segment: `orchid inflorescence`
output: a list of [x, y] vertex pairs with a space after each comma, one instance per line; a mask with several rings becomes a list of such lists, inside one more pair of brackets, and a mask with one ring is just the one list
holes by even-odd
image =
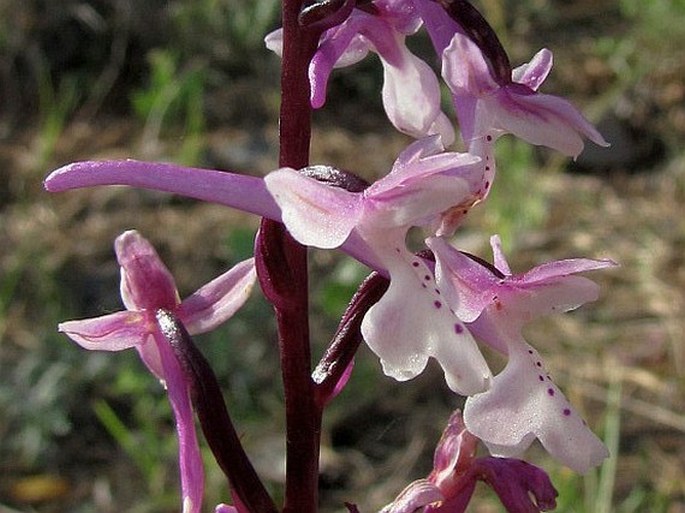
[[[570, 259], [542, 264], [520, 275], [511, 272], [498, 237], [492, 236], [493, 263], [456, 249], [450, 239], [472, 207], [486, 200], [495, 179], [495, 142], [503, 133], [577, 157], [587, 139], [605, 147], [604, 138], [566, 99], [537, 92], [552, 67], [552, 53], [543, 49], [528, 63], [513, 69], [494, 31], [467, 0], [283, 0], [282, 28], [266, 36], [266, 46], [282, 57], [280, 129], [280, 167], [262, 178], [236, 173], [133, 160], [75, 162], [52, 172], [45, 181], [46, 189], [53, 192], [100, 185], [126, 185], [165, 191], [231, 207], [262, 216], [253, 258], [240, 263], [181, 302], [172, 277], [149, 242], [132, 229], [118, 237], [114, 247], [121, 269], [121, 294], [125, 310], [92, 319], [63, 322], [58, 328], [85, 349], [113, 351], [134, 347], [149, 370], [164, 383], [177, 422], [183, 513], [201, 512], [203, 497], [203, 470], [193, 416], [195, 412], [211, 450], [231, 485], [232, 505], [218, 505], [216, 511], [241, 513], [316, 512], [320, 422], [326, 406], [345, 386], [352, 373], [355, 352], [363, 340], [379, 358], [384, 373], [401, 382], [418, 376], [432, 357], [442, 369], [449, 389], [466, 398], [463, 410], [454, 412], [436, 449], [433, 472], [408, 486], [382, 513], [465, 512], [477, 480], [488, 482], [511, 513], [553, 510], [557, 493], [543, 470], [518, 459], [535, 439], [559, 462], [582, 474], [601, 463], [609, 453], [554, 383], [539, 354], [521, 335], [524, 325], [541, 315], [571, 310], [598, 297], [598, 286], [578, 273], [615, 266], [611, 260]], [[194, 345], [191, 335], [209, 331], [228, 320], [245, 302], [256, 280], [275, 310], [285, 397], [287, 440], [287, 469], [284, 506], [277, 508], [243, 450], [210, 365]], [[384, 70], [382, 101], [390, 124], [414, 140], [399, 155], [387, 175], [370, 184], [349, 171], [308, 163], [312, 110], [325, 106], [328, 80], [335, 68], [354, 64], [371, 52], [378, 54]], [[306, 247], [341, 250], [373, 270], [351, 301], [327, 350], [312, 371], [308, 323]], [[424, 27], [441, 65], [440, 74], [451, 95], [465, 152], [448, 151], [455, 140], [454, 124], [442, 109], [438, 76], [430, 65], [410, 51], [404, 41]], [[494, 376], [478, 345], [483, 344], [507, 357], [504, 369]], [[405, 239], [411, 228], [424, 229], [426, 248], [418, 253], [408, 249]], [[490, 455], [475, 457], [481, 441]]]

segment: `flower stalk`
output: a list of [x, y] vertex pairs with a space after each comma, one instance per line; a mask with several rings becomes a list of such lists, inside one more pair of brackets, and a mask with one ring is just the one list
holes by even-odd
[[[318, 500], [318, 467], [322, 410], [314, 401], [314, 383], [311, 377], [311, 351], [308, 314], [307, 250], [290, 236], [283, 225], [268, 219], [262, 219], [257, 242], [256, 262], [259, 282], [275, 309], [286, 411], [286, 476], [284, 513], [316, 513]], [[279, 166], [300, 169], [308, 165], [311, 134], [311, 108], [309, 100], [308, 66], [317, 46], [319, 30], [303, 30], [298, 21], [301, 10], [301, 0], [284, 0], [282, 5], [283, 39], [283, 59], [281, 77], [281, 104], [279, 120]]]

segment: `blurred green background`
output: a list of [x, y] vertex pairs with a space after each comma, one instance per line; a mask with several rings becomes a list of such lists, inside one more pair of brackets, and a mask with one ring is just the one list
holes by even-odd
[[[178, 494], [174, 430], [165, 394], [132, 352], [112, 354], [84, 352], [55, 331], [57, 322], [119, 310], [118, 271], [111, 244], [121, 231], [135, 227], [155, 244], [185, 296], [234, 263], [250, 255], [257, 219], [227, 209], [148, 191], [109, 187], [48, 196], [40, 184], [48, 171], [71, 161], [98, 158], [154, 159], [259, 174], [277, 166], [278, 59], [263, 48], [262, 36], [278, 26], [278, 2], [271, 0], [61, 0], [57, 2], [0, 0], [0, 512], [178, 512]], [[556, 65], [543, 91], [571, 97], [598, 125], [613, 147], [609, 151], [590, 146], [576, 162], [505, 137], [498, 143], [499, 176], [489, 201], [475, 210], [454, 243], [488, 259], [487, 241], [491, 233], [500, 233], [518, 272], [550, 259], [580, 256], [614, 258], [622, 268], [593, 276], [602, 286], [602, 299], [571, 314], [537, 322], [527, 333], [568, 395], [610, 447], [613, 457], [588, 476], [574, 476], [533, 447], [527, 459], [548, 468], [560, 492], [558, 512], [685, 513], [685, 55], [685, 3], [681, 0], [482, 0], [478, 5], [497, 30], [516, 65], [526, 61], [543, 45], [554, 51]], [[434, 366], [413, 382], [398, 384], [382, 376], [375, 356], [362, 347], [350, 385], [332, 405], [325, 419], [322, 459], [322, 512], [343, 511], [343, 500], [359, 503], [361, 512], [373, 512], [430, 469], [432, 451], [450, 411], [460, 405]], [[230, 410], [251, 456], [278, 501], [283, 476], [282, 395], [270, 308], [257, 291], [245, 309], [220, 330], [197, 341], [219, 375]], [[381, 70], [373, 55], [352, 68], [334, 72], [327, 106], [315, 115], [312, 161], [337, 165], [371, 179], [383, 175], [408, 139], [393, 132], [383, 115], [380, 99]], [[312, 323], [317, 356], [322, 352], [347, 301], [367, 270], [333, 252], [312, 252]], [[224, 481], [207, 452], [208, 507], [229, 499]], [[493, 496], [484, 490], [471, 512], [500, 511]], [[425, 37], [409, 42], [419, 54], [429, 48]]]

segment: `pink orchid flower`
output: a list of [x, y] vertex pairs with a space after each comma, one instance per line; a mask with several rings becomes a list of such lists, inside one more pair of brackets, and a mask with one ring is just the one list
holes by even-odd
[[296, 240], [305, 245], [328, 249], [340, 247], [354, 232], [374, 253], [373, 259], [386, 269], [391, 281], [389, 288], [378, 303], [369, 310], [362, 323], [361, 331], [366, 342], [380, 358], [385, 373], [399, 380], [411, 379], [424, 370], [429, 357], [435, 358], [444, 369], [448, 385], [456, 392], [467, 395], [483, 391], [488, 387], [491, 374], [472, 338], [461, 322], [447, 306], [426, 263], [412, 254], [406, 247], [405, 238], [411, 226], [430, 226], [440, 221], [441, 214], [472, 194], [473, 182], [479, 182], [482, 173], [478, 159], [466, 154], [443, 152], [438, 137], [414, 142], [400, 155], [389, 174], [361, 192], [352, 192], [327, 185], [293, 170], [283, 169], [270, 173], [265, 179], [267, 187], [281, 209], [283, 222]]
[[583, 473], [597, 465], [608, 456], [607, 450], [553, 382], [538, 352], [525, 341], [521, 333], [523, 326], [537, 317], [551, 313], [571, 310], [598, 297], [598, 285], [576, 273], [616, 266], [611, 260], [570, 259], [543, 264], [521, 275], [513, 275], [502, 252], [499, 238], [495, 235], [491, 240], [494, 256], [494, 267], [489, 267], [456, 250], [441, 238], [431, 238], [426, 241], [436, 257], [436, 280], [447, 301], [480, 340], [508, 356], [508, 362], [504, 370], [494, 377], [492, 385], [487, 392], [468, 397], [464, 411], [464, 419], [469, 431], [486, 443], [493, 455], [509, 457], [519, 455], [537, 438], [552, 456], [574, 470]]
[[544, 471], [523, 461], [514, 459], [486, 457], [476, 458], [478, 439], [467, 430], [460, 413], [457, 409], [450, 418], [435, 451], [433, 469], [427, 478], [417, 480], [405, 488], [393, 502], [382, 509], [379, 513], [464, 513], [469, 503], [479, 479], [492, 487], [509, 513], [535, 513], [555, 509], [557, 493]]
[[[353, 9], [349, 17], [341, 24], [324, 32], [309, 68], [312, 107], [319, 109], [325, 104], [328, 80], [333, 69], [352, 65], [360, 61], [371, 51], [378, 53], [384, 72], [382, 92], [383, 105], [390, 121], [401, 132], [416, 138], [437, 134], [441, 136], [445, 145], [450, 145], [454, 140], [454, 131], [448, 118], [440, 109], [440, 92], [438, 80], [432, 69], [422, 60], [409, 51], [405, 44], [405, 38], [418, 30], [422, 23], [411, 0], [379, 0], [372, 3], [373, 13], [357, 8]], [[278, 30], [268, 35], [264, 40], [268, 48], [280, 55], [282, 47], [282, 32]]]
[[204, 477], [191, 406], [188, 381], [163, 332], [172, 315], [180, 320], [192, 335], [212, 330], [232, 316], [246, 301], [256, 278], [253, 259], [246, 260], [204, 286], [181, 303], [173, 278], [149, 242], [135, 231], [126, 231], [115, 240], [115, 250], [121, 269], [121, 296], [126, 310], [90, 319], [69, 321], [59, 324], [59, 330], [83, 347], [90, 350], [117, 351], [135, 347], [148, 368], [165, 386], [175, 415], [179, 444], [183, 502], [183, 513], [197, 513], [201, 511], [204, 483]]
[[453, 94], [462, 132], [462, 136], [470, 152], [481, 155], [483, 151], [475, 151], [479, 146], [491, 141], [504, 133], [510, 133], [532, 144], [550, 147], [575, 158], [583, 150], [585, 137], [602, 146], [609, 146], [601, 135], [570, 102], [562, 98], [536, 92], [552, 68], [552, 53], [546, 48], [537, 53], [530, 62], [513, 70], [511, 80], [507, 83], [497, 83], [482, 53], [475, 43], [462, 33], [456, 33], [443, 53], [442, 75]]

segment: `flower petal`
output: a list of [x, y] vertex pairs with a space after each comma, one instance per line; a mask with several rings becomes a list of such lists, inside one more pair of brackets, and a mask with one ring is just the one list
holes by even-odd
[[476, 460], [472, 472], [492, 487], [499, 497], [507, 512], [512, 513], [535, 513], [552, 510], [556, 507], [556, 498], [558, 494], [544, 470], [521, 460], [506, 458], [498, 458], [486, 457]]
[[227, 320], [242, 306], [249, 297], [256, 278], [253, 257], [238, 264], [225, 273], [205, 285], [183, 301], [178, 310], [177, 314], [190, 334], [204, 333], [213, 329]]
[[536, 91], [547, 77], [553, 65], [553, 53], [547, 49], [541, 49], [529, 62], [518, 67], [513, 70], [512, 75], [513, 81], [517, 83], [522, 84], [530, 88], [531, 90]]
[[290, 169], [282, 169], [272, 172], [264, 178], [267, 188], [282, 211], [283, 222], [296, 240], [302, 244], [325, 249], [337, 248], [344, 243], [362, 215], [361, 196], [342, 189], [326, 185]]
[[432, 503], [441, 502], [445, 499], [437, 486], [425, 479], [420, 479], [410, 484], [396, 497], [394, 501], [381, 509], [378, 513], [415, 513], [422, 510], [422, 508]]
[[433, 219], [471, 195], [471, 187], [467, 181], [456, 177], [438, 175], [388, 190], [380, 194], [370, 195], [366, 197], [363, 221], [376, 228], [385, 227], [398, 227], [425, 226], [432, 223]]
[[427, 178], [442, 174], [472, 183], [479, 176], [479, 169], [474, 165], [480, 162], [480, 157], [467, 153], [445, 152], [443, 148], [441, 138], [437, 136], [430, 136], [425, 138], [417, 140], [400, 153], [390, 172], [365, 190], [365, 196], [375, 196], [416, 183], [424, 184]]
[[438, 285], [450, 306], [464, 322], [473, 322], [491, 303], [501, 280], [487, 268], [455, 249], [443, 237], [434, 237], [426, 240], [426, 244], [433, 252], [436, 259], [435, 274]]
[[390, 121], [399, 131], [416, 138], [420, 138], [429, 134], [432, 127], [440, 126], [443, 130], [440, 134], [445, 145], [451, 144], [454, 140], [454, 132], [451, 126], [435, 125], [440, 115], [444, 115], [440, 109], [440, 93], [438, 81], [432, 69], [423, 61], [410, 52], [402, 41], [397, 41], [397, 53], [402, 57], [397, 64], [391, 64], [381, 56], [384, 72], [384, 81], [382, 91], [382, 95], [384, 107]]
[[455, 33], [450, 44], [444, 51], [442, 57], [442, 76], [452, 92], [457, 95], [464, 95], [481, 97], [491, 93], [499, 87], [491, 75], [488, 65], [480, 49], [466, 36], [460, 33]]
[[327, 85], [331, 73], [334, 68], [352, 65], [361, 60], [366, 56], [369, 50], [369, 43], [359, 36], [358, 32], [365, 23], [374, 22], [366, 14], [353, 11], [349, 18], [342, 24], [326, 31], [321, 38], [319, 46], [310, 63], [309, 70], [309, 75], [311, 90], [311, 104], [313, 108], [317, 109], [325, 105]]
[[484, 441], [494, 456], [515, 457], [528, 447], [536, 437], [551, 455], [575, 471], [582, 473], [599, 464], [609, 455], [606, 447], [591, 431], [551, 379], [537, 351], [521, 339], [509, 341], [509, 361], [504, 370], [494, 378], [491, 388], [486, 392], [468, 398], [464, 411], [464, 420], [469, 431]]
[[512, 274], [510, 267], [504, 254], [500, 237], [497, 235], [493, 235], [490, 239], [490, 243], [493, 253], [493, 262], [496, 269], [506, 276], [508, 276]]
[[127, 309], [132, 310], [138, 310], [162, 308], [173, 310], [180, 302], [173, 277], [161, 260], [153, 246], [134, 229], [123, 233], [115, 241], [115, 250], [121, 269], [121, 297]]
[[601, 146], [609, 146], [601, 135], [569, 101], [559, 97], [539, 93], [521, 94], [512, 86], [506, 86], [482, 101], [495, 118], [495, 128], [511, 133], [532, 144], [546, 146], [575, 158], [582, 152], [584, 145], [582, 135]]
[[533, 285], [524, 284], [519, 287], [515, 280], [506, 280], [498, 292], [499, 305], [495, 305], [496, 308], [501, 309], [500, 314], [510, 326], [521, 326], [539, 317], [553, 313], [570, 311], [588, 302], [595, 301], [599, 295], [599, 286], [590, 279], [579, 276], [565, 276], [555, 280]]
[[90, 319], [68, 321], [58, 324], [58, 330], [64, 333], [81, 346], [88, 350], [119, 351], [143, 344], [150, 332], [145, 318], [142, 313], [126, 311], [122, 311]]
[[472, 465], [475, 458], [479, 440], [466, 429], [460, 410], [456, 410], [451, 416], [434, 453], [433, 469], [428, 478], [432, 483], [436, 484], [447, 498], [457, 494], [464, 485], [462, 477]]
[[521, 275], [516, 279], [529, 284], [533, 284], [537, 282], [544, 282], [557, 279], [572, 274], [613, 267], [619, 265], [609, 259], [597, 260], [581, 258], [569, 259], [545, 263], [540, 265]]
[[362, 323], [362, 334], [369, 347], [379, 356], [385, 374], [401, 381], [411, 379], [424, 370], [429, 357], [434, 357], [443, 368], [448, 386], [457, 393], [467, 395], [483, 391], [488, 387], [491, 374], [474, 341], [459, 319], [449, 308], [436, 285], [432, 274], [422, 260], [409, 254], [398, 247], [396, 251], [398, 256], [394, 261], [389, 258], [384, 260], [388, 266], [391, 282], [388, 290], [378, 303], [369, 310]]
[[[155, 342], [161, 358], [167, 392], [175, 417], [179, 448], [179, 464], [184, 508], [182, 513], [201, 513], [202, 505], [204, 489], [204, 473], [195, 426], [190, 397], [190, 385], [184, 374], [178, 361], [167, 341], [158, 329], [155, 334]], [[158, 322], [162, 323], [166, 322], [165, 314], [158, 315]]]

